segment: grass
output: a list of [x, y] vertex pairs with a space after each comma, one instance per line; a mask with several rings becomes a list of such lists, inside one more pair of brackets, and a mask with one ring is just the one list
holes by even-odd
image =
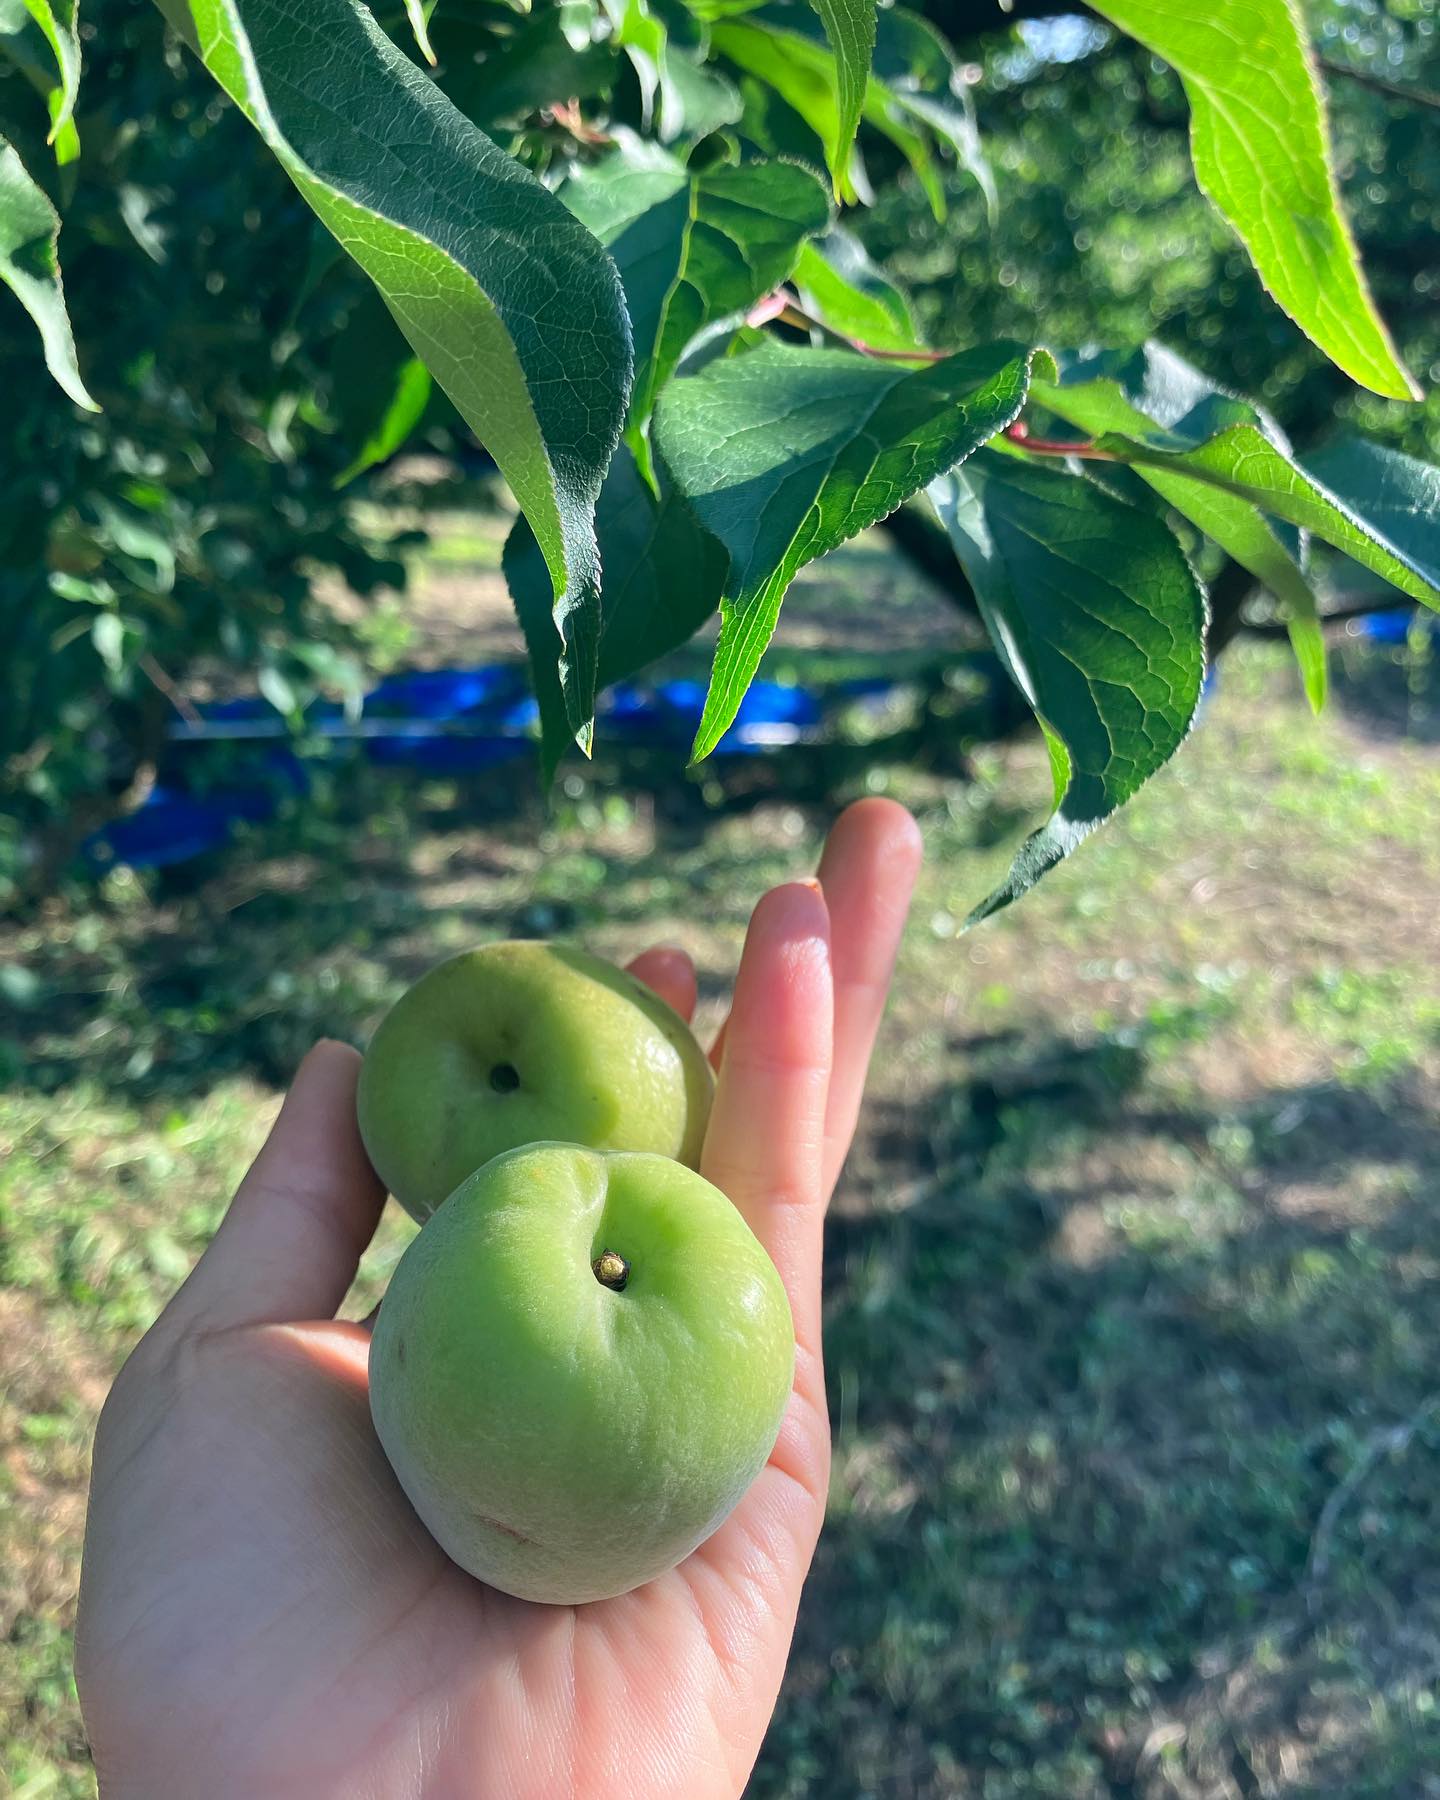
[[[112, 1371], [204, 1244], [302, 1049], [321, 1031], [361, 1041], [390, 999], [431, 960], [464, 942], [517, 932], [569, 932], [618, 957], [661, 937], [686, 942], [700, 963], [704, 1021], [714, 1023], [753, 896], [813, 860], [825, 819], [850, 792], [888, 788], [920, 813], [930, 855], [864, 1126], [828, 1235], [827, 1341], [837, 1452], [830, 1514], [780, 1709], [751, 1789], [756, 1800], [1199, 1800], [1199, 1796], [1427, 1797], [1440, 1793], [1440, 1589], [1433, 1572], [1440, 1480], [1440, 1259], [1434, 1231], [1440, 1161], [1440, 762], [1386, 710], [1399, 670], [1352, 652], [1326, 718], [1310, 720], [1282, 657], [1265, 647], [1228, 658], [1219, 695], [1181, 759], [1026, 904], [967, 936], [957, 927], [1043, 799], [1047, 771], [1032, 744], [974, 752], [967, 777], [864, 757], [809, 771], [803, 801], [726, 785], [574, 778], [551, 819], [524, 792], [338, 770], [305, 808], [252, 832], [237, 851], [158, 879], [117, 874], [0, 935], [0, 1794], [32, 1800], [93, 1792], [68, 1666], [89, 1432]], [[409, 1233], [388, 1218], [349, 1309], [369, 1308]], [[850, 591], [877, 577], [868, 551], [828, 566]]]

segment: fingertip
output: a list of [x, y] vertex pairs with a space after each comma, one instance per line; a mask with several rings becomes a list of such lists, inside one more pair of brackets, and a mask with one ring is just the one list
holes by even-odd
[[779, 885], [764, 894], [753, 911], [747, 938], [747, 950], [751, 941], [789, 944], [801, 956], [829, 956], [829, 913], [824, 891], [818, 879], [805, 878]]
[[308, 1084], [319, 1081], [335, 1085], [357, 1082], [363, 1059], [361, 1052], [349, 1043], [334, 1038], [321, 1038], [315, 1042], [301, 1060], [291, 1084], [291, 1093], [303, 1081]]
[[682, 946], [666, 943], [651, 947], [632, 960], [627, 971], [650, 988], [687, 1022], [692, 1017], [696, 1004], [698, 985], [693, 959]]
[[828, 839], [827, 853], [839, 846], [848, 847], [851, 839], [864, 839], [871, 852], [883, 859], [882, 866], [902, 865], [916, 872], [923, 860], [924, 846], [921, 830], [912, 813], [899, 802], [884, 796], [868, 796], [850, 804], [837, 819]]
[[354, 1047], [338, 1040], [323, 1038], [315, 1042], [300, 1061], [285, 1095], [265, 1147], [277, 1137], [309, 1136], [316, 1125], [333, 1130], [337, 1124], [343, 1124], [342, 1140], [354, 1135], [358, 1142], [358, 1128], [354, 1126], [355, 1096], [363, 1057]]

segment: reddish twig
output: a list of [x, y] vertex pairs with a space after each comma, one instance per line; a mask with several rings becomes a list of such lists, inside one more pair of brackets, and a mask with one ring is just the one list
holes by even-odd
[[746, 315], [745, 324], [752, 328], [759, 328], [772, 321], [784, 316], [791, 302], [790, 297], [782, 287], [761, 298]]
[[804, 309], [794, 294], [781, 287], [760, 300], [746, 317], [747, 325], [757, 327], [776, 320], [801, 329], [815, 330], [828, 339], [856, 353], [873, 359], [933, 364], [944, 360], [953, 352], [918, 348], [900, 350], [881, 348], [845, 334]]
[[1027, 451], [1044, 456], [1076, 457], [1081, 459], [1116, 462], [1122, 460], [1114, 454], [1100, 449], [1090, 440], [1068, 441], [1034, 437], [1023, 420], [1016, 420], [1002, 433], [1007, 439]]
[[[900, 350], [880, 348], [841, 332], [805, 310], [794, 295], [781, 288], [764, 297], [746, 316], [746, 325], [759, 327], [776, 320], [799, 328], [816, 330], [825, 337], [857, 353], [874, 359], [929, 364], [941, 362], [954, 352], [919, 348]], [[1016, 420], [1002, 433], [1009, 441], [1030, 452], [1041, 456], [1075, 457], [1085, 460], [1118, 462], [1122, 460], [1113, 453], [1100, 449], [1090, 439], [1070, 442], [1032, 436], [1024, 420]]]
[[203, 723], [202, 716], [193, 704], [168, 675], [149, 652], [145, 652], [138, 658], [138, 665], [157, 690], [165, 696], [188, 725], [197, 726]]
[[596, 146], [613, 144], [614, 140], [612, 136], [587, 124], [581, 116], [578, 98], [562, 102], [555, 102], [544, 109], [552, 121], [566, 131], [579, 143]]

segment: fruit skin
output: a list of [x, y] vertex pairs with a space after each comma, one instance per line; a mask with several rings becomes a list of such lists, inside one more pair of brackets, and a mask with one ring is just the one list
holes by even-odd
[[[709, 1061], [683, 1020], [644, 984], [598, 957], [568, 945], [516, 939], [465, 952], [433, 968], [400, 998], [381, 1022], [366, 1054], [359, 1082], [358, 1117], [364, 1145], [381, 1179], [404, 1208], [422, 1223], [470, 1173], [499, 1153], [539, 1140], [564, 1140], [599, 1149], [649, 1151], [697, 1165], [714, 1087]], [[491, 1080], [496, 1070], [512, 1072], [519, 1084], [503, 1092]]]
[[[763, 1468], [775, 1441], [793, 1380], [794, 1336], [788, 1302], [777, 1270], [730, 1200], [696, 1173], [665, 1158], [543, 1142], [501, 1156], [470, 1176], [431, 1218], [400, 1260], [377, 1317], [370, 1352], [370, 1408], [382, 1446], [417, 1513], [450, 1557], [480, 1580], [525, 1599], [576, 1605], [624, 1593], [673, 1567], [714, 1531]], [[592, 1267], [608, 1249], [629, 1264], [623, 1291], [603, 1285]]]

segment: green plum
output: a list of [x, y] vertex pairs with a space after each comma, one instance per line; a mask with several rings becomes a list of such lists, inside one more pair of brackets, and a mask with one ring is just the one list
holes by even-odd
[[511, 940], [462, 953], [430, 970], [396, 1002], [373, 1036], [359, 1079], [358, 1116], [363, 1141], [379, 1176], [406, 1210], [423, 1222], [466, 1176], [497, 1154], [538, 1140], [563, 1140], [605, 1150], [646, 1151], [697, 1165], [711, 1103], [714, 1079], [707, 1058], [685, 1022], [647, 986], [605, 961], [569, 945]]
[[572, 1605], [622, 1594], [673, 1567], [716, 1530], [764, 1466], [775, 1441], [792, 1383], [795, 1341], [786, 1292], [768, 1255], [725, 1194], [679, 1163], [651, 1154], [599, 1152], [569, 1144], [540, 1142], [500, 1156], [469, 1176], [428, 1221], [400, 1261], [378, 1314], [370, 1352], [370, 1406], [381, 1445], [417, 1513], [452, 1560], [491, 1586], [525, 1599]]

